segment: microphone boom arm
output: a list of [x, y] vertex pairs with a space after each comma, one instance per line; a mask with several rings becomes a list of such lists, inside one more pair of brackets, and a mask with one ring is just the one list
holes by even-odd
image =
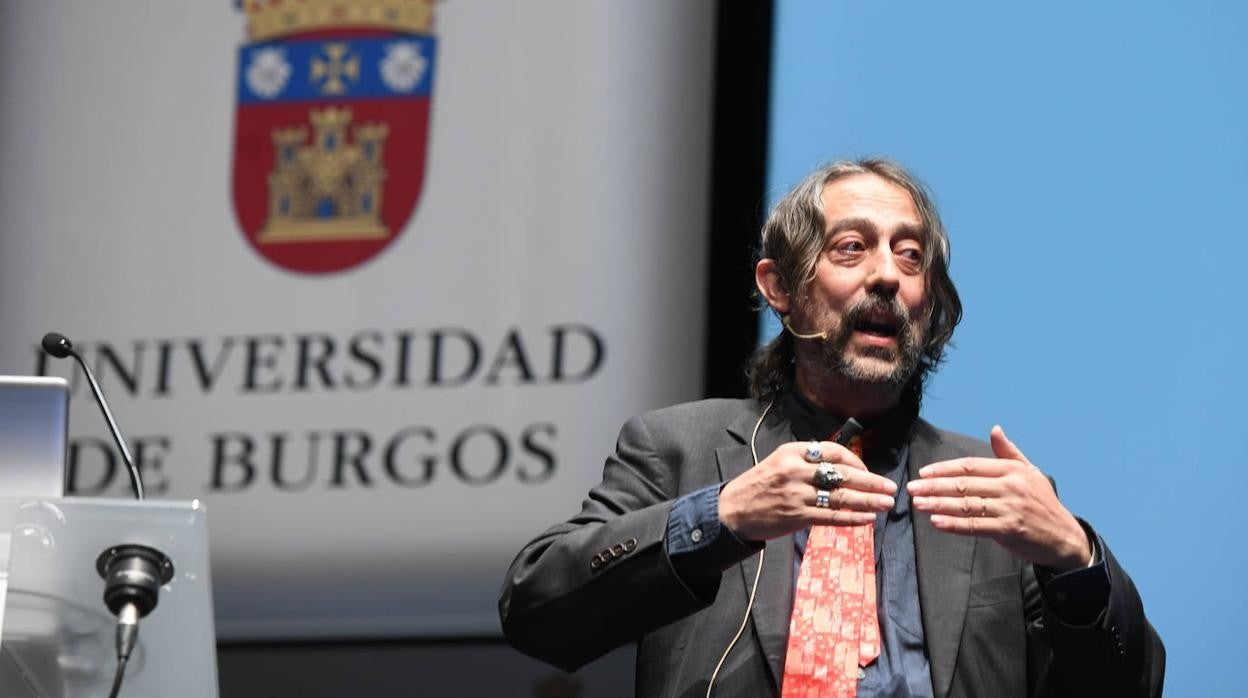
[[141, 500], [145, 499], [144, 489], [140, 474], [101, 390], [90, 368], [80, 354], [73, 349], [72, 342], [65, 336], [51, 331], [43, 337], [41, 343], [45, 352], [56, 358], [73, 357], [81, 367], [113, 437], [119, 448], [129, 476], [136, 499]]
[[71, 350], [71, 354], [81, 365], [98, 404], [112, 434], [119, 448], [127, 469], [137, 501], [145, 499], [144, 489], [140, 475], [113, 415], [102, 395], [99, 385], [79, 353]]

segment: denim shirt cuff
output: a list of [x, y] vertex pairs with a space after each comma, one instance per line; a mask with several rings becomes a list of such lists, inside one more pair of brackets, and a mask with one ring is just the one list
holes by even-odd
[[743, 540], [720, 521], [718, 511], [719, 494], [724, 484], [719, 483], [686, 494], [677, 499], [673, 505], [667, 524], [666, 549], [677, 575], [686, 582], [695, 582], [718, 574], [727, 568], [754, 554], [763, 548], [763, 543]]

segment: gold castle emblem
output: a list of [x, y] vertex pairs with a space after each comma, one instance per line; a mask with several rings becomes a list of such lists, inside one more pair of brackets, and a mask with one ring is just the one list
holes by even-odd
[[345, 136], [352, 121], [352, 110], [346, 106], [310, 110], [309, 119], [314, 132], [312, 144], [308, 144], [308, 129], [304, 126], [273, 129], [272, 138], [276, 153], [276, 165], [268, 175], [269, 195], [269, 216], [256, 241], [262, 243], [374, 240], [388, 238], [389, 232], [380, 219], [383, 186], [387, 173], [382, 163], [383, 148], [390, 128], [386, 124], [370, 123], [351, 126], [351, 141]]

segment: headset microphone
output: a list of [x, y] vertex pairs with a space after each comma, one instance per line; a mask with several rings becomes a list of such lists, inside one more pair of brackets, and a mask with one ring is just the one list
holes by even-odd
[[800, 339], [825, 339], [828, 335], [827, 331], [807, 334], [796, 332], [791, 325], [790, 318], [787, 314], [782, 317], [782, 323], [785, 329], [794, 337]]

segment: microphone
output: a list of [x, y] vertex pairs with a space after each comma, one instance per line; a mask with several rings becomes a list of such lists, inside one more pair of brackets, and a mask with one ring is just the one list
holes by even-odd
[[[156, 608], [160, 587], [172, 580], [174, 572], [173, 564], [165, 554], [154, 548], [137, 544], [124, 544], [108, 548], [99, 555], [96, 562], [97, 572], [105, 582], [104, 603], [118, 619], [115, 641], [118, 663], [109, 698], [117, 696], [124, 678], [126, 666], [137, 640], [140, 619]], [[56, 358], [73, 357], [82, 369], [126, 465], [136, 500], [144, 500], [144, 490], [140, 474], [91, 369], [66, 336], [50, 331], [41, 340], [43, 351]]]
[[850, 417], [842, 426], [839, 430], [834, 441], [837, 444], [848, 448], [853, 439], [861, 434], [864, 430], [863, 425], [854, 418]]
[[73, 349], [73, 344], [65, 335], [55, 332], [48, 332], [41, 340], [42, 349], [54, 358], [64, 358], [70, 355], [78, 362], [88, 381], [96, 401], [104, 416], [115, 442], [118, 446], [128, 472], [135, 498], [142, 501], [145, 497], [141, 476], [97, 382], [91, 370], [81, 355]]
[[828, 335], [827, 331], [807, 334], [800, 333], [794, 330], [790, 323], [790, 318], [787, 314], [781, 317], [784, 328], [793, 336], [799, 339], [825, 339]]

